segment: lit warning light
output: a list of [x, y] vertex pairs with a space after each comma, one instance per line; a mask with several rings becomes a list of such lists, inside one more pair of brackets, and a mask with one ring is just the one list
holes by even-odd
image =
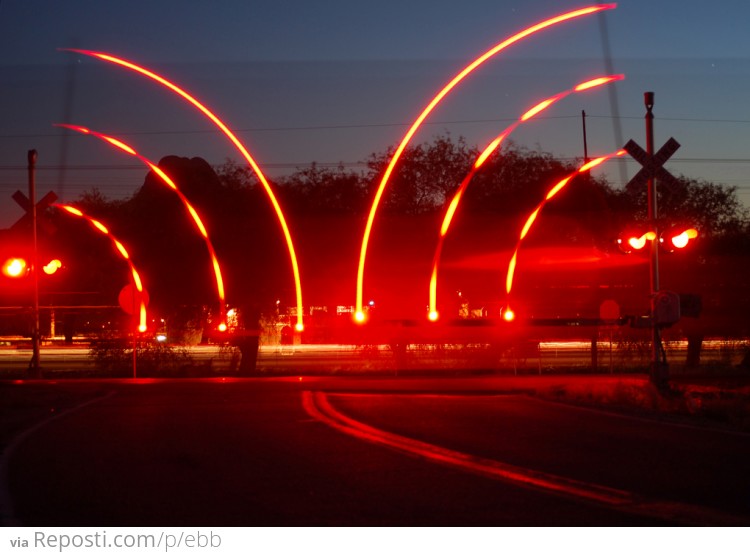
[[304, 327], [303, 323], [296, 323], [295, 328], [297, 332], [302, 332], [304, 331]]
[[61, 261], [57, 259], [52, 259], [48, 264], [43, 267], [44, 274], [50, 275], [54, 274], [56, 271], [62, 267]]
[[354, 316], [354, 320], [358, 323], [364, 323], [366, 318], [365, 315], [363, 311], [356, 311]]
[[681, 232], [670, 237], [669, 240], [674, 248], [680, 249], [685, 248], [689, 244], [690, 240], [695, 239], [698, 235], [698, 231], [693, 228], [689, 228]]
[[428, 315], [429, 320], [434, 322], [438, 320], [439, 316], [438, 312], [434, 310], [431, 310]]
[[227, 326], [226, 323], [223, 322], [218, 325], [218, 329], [220, 332], [224, 332], [227, 330]]
[[12, 258], [7, 260], [4, 264], [2, 268], [2, 272], [7, 276], [13, 278], [17, 278], [24, 275], [26, 273], [27, 265], [24, 259], [18, 258]]
[[625, 253], [630, 253], [641, 250], [645, 247], [648, 241], [652, 241], [656, 239], [656, 234], [652, 231], [644, 232], [625, 232], [618, 238], [617, 242], [621, 250]]
[[515, 318], [515, 314], [513, 310], [509, 307], [506, 307], [503, 312], [503, 319], [507, 322], [512, 322]]

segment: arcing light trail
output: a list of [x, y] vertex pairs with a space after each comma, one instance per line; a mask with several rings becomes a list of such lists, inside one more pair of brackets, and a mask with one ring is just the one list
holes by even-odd
[[128, 264], [131, 274], [133, 284], [139, 295], [139, 319], [138, 332], [145, 332], [147, 329], [147, 319], [146, 306], [144, 300], [144, 290], [141, 278], [131, 260], [128, 252], [121, 242], [113, 236], [107, 227], [97, 220], [85, 214], [79, 209], [68, 205], [58, 204], [53, 204], [53, 206], [61, 209], [70, 214], [84, 219], [94, 228], [99, 232], [107, 236], [121, 256]]
[[432, 321], [436, 321], [439, 316], [437, 309], [437, 288], [438, 268], [442, 251], [444, 240], [461, 199], [470, 182], [492, 153], [496, 152], [500, 147], [505, 139], [520, 125], [538, 115], [558, 101], [572, 94], [592, 89], [596, 87], [624, 79], [624, 75], [609, 75], [588, 80], [568, 90], [559, 93], [538, 103], [523, 114], [519, 119], [504, 130], [492, 141], [487, 146], [478, 157], [472, 168], [461, 183], [449, 204], [442, 223], [433, 260], [433, 265], [429, 289], [429, 307], [428, 318]]
[[543, 21], [527, 28], [513, 35], [484, 53], [468, 65], [440, 90], [424, 109], [411, 126], [395, 151], [382, 177], [373, 200], [366, 224], [360, 252], [357, 277], [355, 320], [359, 322], [364, 322], [363, 298], [364, 270], [369, 239], [377, 210], [383, 194], [394, 168], [408, 144], [425, 119], [447, 94], [466, 77], [485, 62], [509, 46], [540, 31], [560, 23], [580, 17], [610, 9], [616, 8], [616, 4], [600, 4], [569, 12]]
[[160, 168], [149, 160], [138, 153], [129, 145], [115, 138], [80, 126], [65, 124], [58, 124], [57, 126], [96, 137], [139, 159], [147, 166], [171, 189], [176, 193], [189, 213], [196, 227], [204, 239], [210, 256], [216, 283], [217, 294], [219, 302], [219, 322], [218, 329], [223, 332], [227, 329], [225, 303], [225, 291], [219, 262], [205, 226], [197, 212], [171, 178]]
[[576, 176], [587, 172], [606, 161], [616, 157], [620, 157], [628, 153], [624, 150], [618, 150], [618, 151], [596, 158], [584, 164], [576, 171], [570, 174], [555, 184], [547, 193], [544, 198], [532, 212], [528, 217], [520, 233], [515, 249], [508, 266], [506, 276], [506, 305], [503, 311], [503, 318], [509, 321], [514, 319], [515, 315], [510, 305], [509, 297], [512, 289], [514, 276], [518, 258], [518, 254], [523, 241], [528, 234], [541, 211], [548, 201], [554, 197]]
[[277, 216], [285, 238], [291, 261], [295, 285], [297, 309], [297, 322], [295, 327], [297, 331], [302, 331], [304, 327], [301, 283], [298, 264], [292, 238], [281, 207], [267, 179], [256, 162], [242, 143], [231, 131], [224, 122], [203, 104], [183, 89], [161, 76], [145, 68], [123, 59], [104, 53], [87, 50], [75, 49], [60, 49], [67, 51], [89, 56], [127, 68], [153, 80], [175, 93], [190, 103], [215, 124], [232, 143], [251, 167], [264, 188]]

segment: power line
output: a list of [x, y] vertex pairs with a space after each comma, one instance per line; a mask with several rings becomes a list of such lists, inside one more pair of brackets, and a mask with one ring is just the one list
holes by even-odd
[[[231, 129], [235, 133], [268, 132], [292, 132], [330, 130], [346, 130], [395, 127], [408, 127], [412, 123], [370, 123], [272, 127], [254, 127]], [[191, 135], [216, 134], [221, 131], [211, 129], [201, 130], [172, 130], [150, 131], [134, 131], [117, 133], [122, 136], [136, 136]], [[439, 126], [469, 124], [504, 123], [514, 122], [518, 118], [505, 117], [503, 118], [493, 118], [439, 121], [429, 121], [422, 124], [426, 125]], [[676, 117], [659, 117], [660, 121], [704, 123], [735, 124], [750, 124], [750, 119], [720, 119]], [[0, 139], [54, 138], [63, 136], [63, 132], [50, 132], [48, 133], [22, 134], [0, 134]], [[610, 115], [591, 115], [587, 113], [587, 118], [634, 120], [642, 120], [643, 116], [621, 116], [617, 118]], [[579, 119], [580, 115], [560, 115], [558, 116], [540, 116], [535, 118], [536, 121], [546, 120]]]
[[[313, 160], [307, 161], [269, 163], [260, 163], [261, 167], [268, 169], [286, 169], [309, 166], [314, 163], [318, 167], [330, 168], [343, 167], [347, 168], [368, 166], [368, 161], [350, 161], [320, 162]], [[67, 165], [66, 169], [85, 172], [116, 171], [145, 171], [142, 164], [103, 164], [101, 165]], [[672, 158], [670, 162], [678, 163], [727, 164], [733, 164], [737, 165], [750, 163], [750, 158]], [[27, 167], [23, 165], [0, 165], [0, 171], [26, 171]], [[59, 171], [62, 166], [58, 164], [38, 165], [37, 171]], [[573, 157], [556, 157], [557, 160], [564, 162], [574, 162], [580, 159]], [[621, 163], [632, 163], [636, 161], [626, 158], [614, 160]]]

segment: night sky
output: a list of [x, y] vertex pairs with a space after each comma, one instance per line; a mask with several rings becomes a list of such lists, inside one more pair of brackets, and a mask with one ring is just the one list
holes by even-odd
[[[520, 29], [587, 3], [567, 0], [407, 0], [364, 3], [342, 0], [280, 2], [165, 0], [156, 2], [0, 0], [0, 63], [2, 67], [0, 149], [0, 227], [10, 226], [22, 213], [10, 197], [17, 188], [26, 191], [26, 151], [39, 150], [38, 186], [40, 195], [52, 189], [69, 201], [95, 186], [111, 198], [128, 197], [142, 184], [146, 171], [133, 160], [90, 137], [72, 135], [51, 126], [59, 122], [75, 123], [119, 137], [156, 162], [165, 155], [199, 156], [216, 165], [239, 157], [229, 143], [196, 112], [148, 80], [99, 61], [56, 50], [63, 46], [104, 51], [155, 69], [199, 97], [237, 131], [263, 169], [273, 177], [316, 162], [358, 168], [369, 155], [395, 145], [432, 96], [469, 61]], [[739, 187], [740, 197], [750, 206], [749, 153], [750, 40], [746, 37], [750, 6], [747, 1], [625, 0], [614, 10], [569, 22], [515, 45], [477, 70], [434, 112], [415, 140], [420, 143], [447, 132], [482, 147], [536, 102], [607, 71], [606, 41], [614, 70], [627, 76], [616, 87], [617, 110], [610, 91], [603, 88], [566, 98], [537, 120], [522, 127], [511, 136], [519, 144], [567, 158], [582, 157], [581, 109], [587, 112], [589, 154], [605, 154], [617, 149], [614, 115], [618, 113], [624, 142], [631, 138], [645, 146], [643, 91], [656, 92], [656, 147], [673, 135], [683, 146], [668, 167], [673, 172]], [[621, 168], [613, 164], [606, 170], [615, 185], [623, 185]], [[629, 161], [624, 172], [631, 177], [638, 167]]]

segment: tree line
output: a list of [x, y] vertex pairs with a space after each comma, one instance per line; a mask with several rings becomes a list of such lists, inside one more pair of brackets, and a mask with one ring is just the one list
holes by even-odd
[[[292, 305], [293, 291], [286, 248], [264, 191], [250, 169], [231, 160], [214, 168], [202, 159], [167, 156], [159, 163], [204, 218], [220, 260], [225, 260], [225, 283], [236, 304], [251, 305], [260, 312]], [[370, 155], [362, 169], [320, 167], [316, 162], [271, 182], [298, 243], [298, 256], [309, 286], [308, 303], [336, 303], [353, 295], [354, 268], [364, 222], [377, 185], [394, 151], [390, 148]], [[205, 317], [215, 299], [213, 274], [207, 259], [205, 246], [175, 194], [149, 172], [142, 187], [128, 200], [111, 201], [95, 189], [81, 195], [74, 205], [105, 223], [132, 248], [132, 257], [140, 263], [156, 311], [183, 322]], [[441, 134], [431, 141], [406, 148], [381, 205], [383, 216], [397, 222], [393, 227], [414, 233], [410, 241], [432, 241], [447, 204], [481, 151], [463, 139]], [[508, 143], [501, 151], [493, 153], [474, 178], [463, 199], [460, 211], [477, 215], [486, 227], [498, 220], [523, 221], [555, 182], [576, 171], [583, 160], [560, 160], [551, 154]], [[646, 185], [616, 188], [603, 176], [581, 174], [545, 210], [554, 219], [576, 222], [546, 230], [553, 239], [585, 242], [604, 250], [613, 248], [618, 233], [625, 225], [646, 219]], [[750, 218], [733, 187], [680, 176], [675, 185], [659, 185], [659, 211], [665, 221], [688, 222], [700, 230], [704, 251], [746, 256], [750, 249]], [[51, 240], [71, 257], [68, 284], [112, 298], [128, 278], [104, 243], [86, 229], [84, 222], [57, 213], [52, 215], [61, 230]], [[407, 239], [394, 234], [380, 251], [396, 255]], [[402, 253], [407, 262], [411, 252]]]

